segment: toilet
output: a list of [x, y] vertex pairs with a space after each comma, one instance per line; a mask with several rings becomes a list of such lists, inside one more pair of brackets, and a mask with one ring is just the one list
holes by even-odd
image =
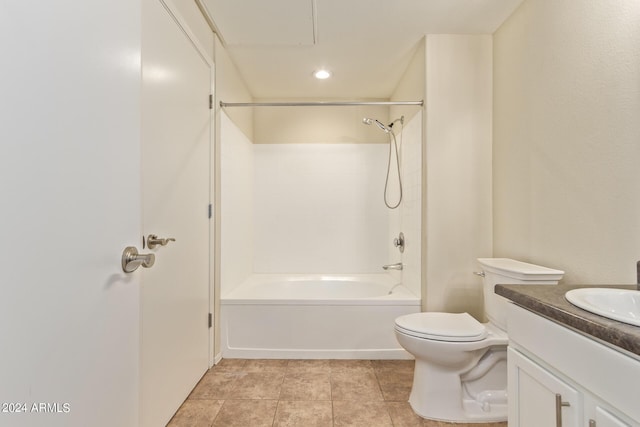
[[494, 293], [495, 284], [538, 284], [555, 285], [565, 275], [562, 271], [504, 258], [479, 258], [482, 269], [483, 283], [485, 310], [489, 323], [481, 323], [467, 313], [452, 313], [432, 312], [414, 313], [398, 317], [395, 322], [395, 334], [399, 344], [415, 358], [414, 378], [409, 402], [414, 411], [423, 418], [450, 422], [471, 423], [507, 421], [507, 366], [506, 299]]

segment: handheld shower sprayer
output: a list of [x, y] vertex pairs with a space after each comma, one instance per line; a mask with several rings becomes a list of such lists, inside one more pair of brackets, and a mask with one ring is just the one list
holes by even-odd
[[[402, 126], [404, 123], [404, 115], [399, 118], [393, 121], [388, 126], [375, 119], [367, 118], [363, 118], [362, 122], [367, 125], [375, 124], [383, 131], [389, 135], [389, 154], [385, 184], [384, 193], [384, 201], [386, 206], [391, 209], [397, 208], [401, 203], [403, 196], [403, 192], [401, 174], [399, 152], [398, 146], [395, 134], [392, 129], [393, 125], [400, 120]], [[392, 153], [395, 153], [395, 161], [397, 170], [398, 186], [399, 193], [398, 202], [394, 205], [390, 204], [387, 197], [387, 193], [389, 181], [389, 176], [391, 168], [391, 163]]]
[[370, 125], [375, 123], [378, 127], [386, 133], [389, 133], [391, 130], [391, 128], [385, 125], [379, 121], [375, 119], [367, 118], [363, 118], [362, 122], [365, 124]]

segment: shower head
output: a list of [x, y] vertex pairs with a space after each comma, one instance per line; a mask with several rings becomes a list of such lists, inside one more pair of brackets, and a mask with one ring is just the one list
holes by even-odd
[[375, 123], [378, 127], [386, 133], [387, 133], [391, 132], [391, 128], [385, 125], [379, 121], [374, 119], [368, 118], [363, 118], [362, 122], [365, 124], [370, 125]]

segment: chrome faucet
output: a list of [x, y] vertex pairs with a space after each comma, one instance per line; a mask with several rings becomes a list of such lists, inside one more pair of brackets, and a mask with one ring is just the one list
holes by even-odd
[[383, 268], [385, 270], [403, 270], [403, 263], [399, 262], [398, 263], [386, 265], [383, 265], [382, 269]]

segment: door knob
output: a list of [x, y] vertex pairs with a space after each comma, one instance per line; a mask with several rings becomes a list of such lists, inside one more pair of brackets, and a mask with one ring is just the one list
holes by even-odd
[[147, 246], [149, 249], [153, 249], [158, 245], [162, 246], [166, 246], [170, 241], [175, 241], [175, 238], [158, 238], [158, 236], [154, 234], [150, 234], [147, 238]]
[[148, 268], [154, 265], [155, 259], [155, 254], [139, 254], [137, 248], [131, 246], [125, 248], [122, 255], [122, 268], [125, 273], [130, 273], [134, 272], [137, 268], [141, 266], [145, 268]]

